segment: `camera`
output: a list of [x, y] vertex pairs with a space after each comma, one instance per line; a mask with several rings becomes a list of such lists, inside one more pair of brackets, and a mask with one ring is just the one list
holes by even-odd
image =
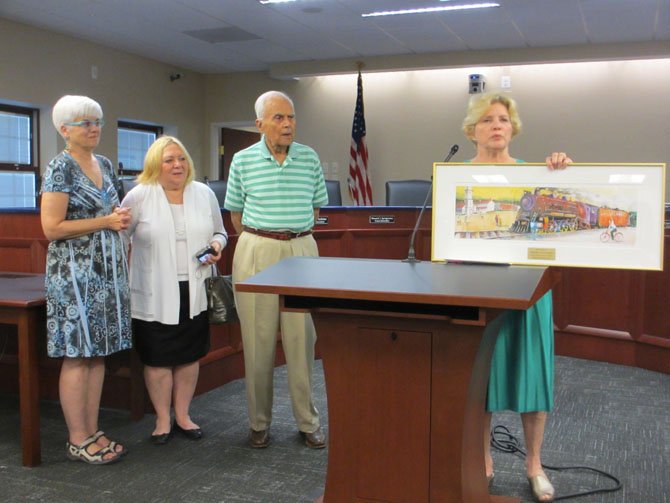
[[206, 262], [208, 254], [209, 255], [215, 255], [216, 253], [215, 249], [210, 245], [209, 245], [204, 248], [198, 251], [195, 255], [195, 256], [199, 261], [200, 262], [204, 264]]
[[486, 77], [482, 74], [471, 74], [468, 76], [469, 84], [469, 94], [476, 94], [485, 92], [486, 82]]

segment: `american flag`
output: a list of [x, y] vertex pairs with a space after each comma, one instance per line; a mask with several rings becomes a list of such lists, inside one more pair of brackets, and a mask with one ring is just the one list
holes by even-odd
[[352, 133], [352, 140], [350, 150], [349, 175], [348, 183], [350, 196], [357, 206], [370, 206], [373, 204], [372, 197], [372, 191], [368, 174], [368, 154], [365, 142], [366, 130], [364, 114], [362, 77], [359, 70], [358, 77], [356, 106], [353, 120]]

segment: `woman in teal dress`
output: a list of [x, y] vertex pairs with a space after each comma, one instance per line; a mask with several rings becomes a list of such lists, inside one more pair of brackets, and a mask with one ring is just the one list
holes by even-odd
[[119, 232], [130, 224], [129, 209], [120, 209], [112, 164], [107, 158], [92, 153], [99, 143], [103, 122], [101, 106], [92, 99], [82, 96], [64, 96], [53, 107], [53, 123], [66, 142], [66, 149], [52, 160], [45, 171], [42, 187], [41, 220], [43, 231], [49, 242], [45, 275], [47, 310], [47, 352], [50, 357], [63, 357], [59, 383], [59, 396], [68, 430], [67, 453], [68, 458], [93, 464], [107, 464], [119, 460], [126, 451], [123, 445], [108, 438], [98, 427], [98, 413], [105, 372], [105, 356], [131, 347], [131, 328], [127, 261]]
[[[490, 451], [489, 434], [492, 412], [510, 410], [520, 412], [523, 427], [526, 447], [526, 471], [533, 495], [537, 501], [553, 501], [554, 489], [542, 467], [541, 450], [547, 414], [553, 407], [554, 356], [552, 302], [551, 292], [549, 292], [527, 311], [509, 311], [506, 315], [493, 352], [488, 389], [485, 436], [484, 440], [486, 473], [489, 484], [493, 479], [493, 463]], [[469, 103], [467, 115], [463, 122], [463, 131], [476, 147], [476, 156], [469, 162], [490, 164], [501, 163], [523, 163], [509, 154], [509, 143], [522, 129], [515, 101], [505, 95], [495, 94], [473, 95]], [[564, 153], [557, 151], [546, 158], [547, 168], [552, 169], [563, 169], [573, 161]]]

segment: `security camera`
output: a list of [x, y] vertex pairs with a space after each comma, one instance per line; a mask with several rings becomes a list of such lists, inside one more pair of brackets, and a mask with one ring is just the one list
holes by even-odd
[[469, 94], [473, 94], [482, 93], [485, 91], [486, 81], [486, 77], [482, 74], [471, 74], [468, 76], [469, 86]]
[[171, 73], [169, 77], [171, 82], [173, 82], [182, 78], [182, 73], [176, 72], [172, 73]]

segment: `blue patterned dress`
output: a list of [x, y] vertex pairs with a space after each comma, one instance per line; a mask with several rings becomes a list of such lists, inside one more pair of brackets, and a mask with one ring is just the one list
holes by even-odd
[[[48, 246], [45, 278], [47, 309], [47, 350], [50, 357], [92, 357], [108, 355], [131, 347], [131, 327], [127, 261], [120, 235], [114, 231], [106, 229], [77, 237], [52, 241]], [[52, 159], [43, 177], [42, 192], [65, 192], [70, 196], [65, 219], [69, 220], [95, 218], [109, 214], [119, 203], [116, 187], [116, 178], [110, 160], [101, 156], [96, 156], [103, 175], [102, 189], [98, 189], [82, 171], [77, 163], [66, 151]]]

